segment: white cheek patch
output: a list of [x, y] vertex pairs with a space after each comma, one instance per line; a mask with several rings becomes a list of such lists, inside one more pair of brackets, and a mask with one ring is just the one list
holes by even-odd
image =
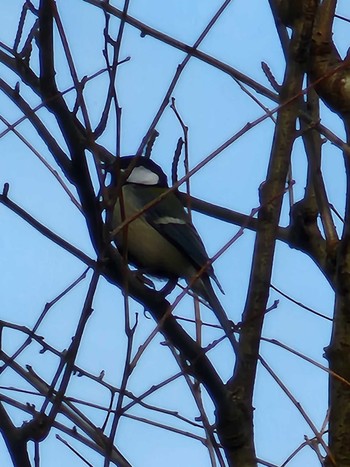
[[159, 224], [179, 224], [183, 225], [186, 224], [186, 221], [182, 219], [166, 216], [164, 217], [158, 218], [158, 219], [154, 221], [154, 223]]
[[157, 185], [159, 181], [159, 177], [157, 174], [142, 166], [139, 166], [134, 168], [127, 179], [127, 182], [132, 183], [147, 185]]

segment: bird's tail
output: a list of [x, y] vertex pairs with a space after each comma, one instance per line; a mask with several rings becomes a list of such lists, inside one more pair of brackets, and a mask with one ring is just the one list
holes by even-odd
[[213, 311], [215, 315], [235, 350], [236, 350], [237, 346], [237, 342], [233, 332], [234, 330], [234, 324], [228, 317], [216, 294], [214, 290], [210, 279], [208, 275], [203, 275], [197, 279], [195, 283], [191, 285], [191, 290], [205, 300], [209, 306]]

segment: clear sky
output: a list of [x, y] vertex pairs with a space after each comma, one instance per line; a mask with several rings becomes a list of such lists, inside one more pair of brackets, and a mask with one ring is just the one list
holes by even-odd
[[[0, 301], [1, 319], [30, 327], [34, 325], [46, 302], [50, 302], [84, 271], [84, 265], [42, 236], [4, 206], [0, 205], [1, 226], [0, 233], [1, 256], [4, 274], [0, 276]], [[192, 168], [244, 126], [264, 114], [263, 110], [244, 93], [230, 76], [192, 57], [173, 92], [178, 110], [189, 129], [190, 164]], [[131, 58], [118, 69], [117, 90], [122, 113], [122, 154], [132, 154], [136, 151], [156, 112], [184, 54], [127, 25], [119, 58]], [[92, 257], [94, 254], [83, 217], [70, 201], [55, 179], [31, 151], [11, 132], [0, 138], [0, 183], [10, 183], [9, 196], [38, 220]], [[260, 67], [266, 61], [279, 84], [283, 80], [284, 60], [267, 0], [234, 0], [200, 46], [201, 50], [228, 64], [269, 88], [269, 83]], [[258, 188], [265, 178], [274, 127], [272, 120], [266, 120], [249, 131], [191, 179], [192, 195], [246, 214], [259, 205]], [[300, 414], [265, 370], [259, 366], [255, 398], [256, 455], [279, 466], [305, 438], [314, 436]], [[77, 364], [96, 376], [104, 369], [106, 382], [120, 384], [125, 344], [121, 293], [101, 278], [94, 302], [94, 312], [90, 319]], [[205, 448], [199, 442], [126, 418], [118, 431], [118, 446], [134, 467], [210, 466]], [[194, 43], [222, 2], [215, 0], [131, 0], [129, 13], [144, 23], [190, 45]], [[295, 306], [272, 290], [269, 305], [279, 298], [278, 308], [268, 314], [264, 329], [264, 337], [277, 339], [325, 365], [322, 349], [329, 343], [331, 323]], [[273, 344], [262, 342], [261, 353], [320, 429], [326, 414], [327, 400], [327, 374]], [[94, 73], [105, 66], [102, 54], [104, 20], [100, 10], [80, 0], [56, 0], [80, 78]], [[309, 258], [278, 242], [272, 281], [274, 285], [304, 304], [328, 316], [332, 313], [333, 295], [326, 281]], [[246, 298], [254, 235], [247, 230], [214, 265], [226, 294], [220, 298], [231, 319], [239, 322]], [[60, 351], [68, 347], [81, 311], [89, 282], [85, 280], [52, 308], [37, 332]], [[141, 359], [128, 388], [138, 394], [177, 372], [178, 367], [158, 335]], [[168, 107], [157, 126], [159, 133], [152, 155], [169, 176], [177, 139], [183, 134], [172, 110]], [[341, 211], [344, 204], [344, 172], [341, 153], [328, 142], [324, 146], [324, 169], [331, 202]], [[178, 379], [147, 399], [148, 403], [176, 410], [193, 420], [198, 414], [183, 381]], [[212, 257], [240, 228], [193, 213], [193, 219]], [[52, 433], [41, 452], [42, 466], [84, 465]], [[18, 363], [32, 365], [34, 370], [49, 382], [59, 361], [47, 352], [39, 355], [40, 346], [33, 344], [18, 359]], [[22, 2], [13, 0], [0, 4], [0, 42], [13, 44]], [[73, 377], [69, 389], [71, 396], [107, 406], [109, 393], [85, 378]], [[85, 94], [92, 124], [98, 123], [106, 94], [107, 79], [103, 74], [87, 85]], [[306, 156], [299, 141], [293, 150], [294, 195], [297, 201], [304, 195]], [[28, 123], [24, 121], [17, 128], [61, 175], [50, 153]], [[223, 378], [229, 378], [233, 363], [226, 343], [210, 354]], [[138, 304], [131, 303], [131, 308], [139, 313], [136, 343], [140, 345], [155, 326]], [[56, 70], [60, 90], [72, 85], [62, 53], [58, 49]], [[2, 345], [9, 355], [26, 339], [19, 331], [5, 331]], [[295, 467], [320, 465], [311, 449], [305, 448], [288, 466]], [[11, 124], [22, 115], [1, 93], [0, 111]], [[115, 153], [115, 120], [111, 118], [106, 132], [99, 141]], [[8, 370], [0, 376], [0, 386], [30, 387]], [[41, 109], [38, 114], [65, 149], [52, 115]], [[342, 138], [344, 133], [338, 121], [323, 108], [325, 123]], [[97, 425], [104, 423], [103, 411], [84, 409]], [[338, 20], [335, 38], [349, 37], [349, 27]], [[34, 107], [40, 102], [22, 83], [20, 90]], [[176, 312], [190, 318], [190, 300], [186, 299]], [[1, 440], [0, 445], [0, 463], [3, 467], [11, 465]], [[17, 78], [0, 65], [0, 77], [16, 84]], [[103, 465], [97, 455], [88, 450], [87, 459], [96, 467]], [[157, 412], [151, 412], [152, 419], [158, 421], [170, 420]], [[136, 407], [131, 413], [146, 418], [150, 414]], [[14, 420], [21, 424], [24, 415], [12, 409]], [[288, 203], [286, 198], [282, 223], [288, 223]], [[213, 322], [212, 312], [203, 309], [203, 319]], [[260, 96], [262, 102], [271, 109], [276, 104]], [[345, 14], [345, 1], [339, 1], [339, 13]], [[189, 429], [178, 420], [171, 420], [178, 428]], [[122, 8], [123, 1], [114, 1], [115, 7]], [[74, 102], [74, 94], [66, 96], [69, 103]], [[340, 41], [342, 54], [348, 45]], [[117, 31], [118, 21], [114, 20], [112, 30]], [[208, 343], [215, 335], [207, 333]], [[0, 122], [0, 133], [7, 127]], [[28, 401], [25, 393], [18, 400]]]

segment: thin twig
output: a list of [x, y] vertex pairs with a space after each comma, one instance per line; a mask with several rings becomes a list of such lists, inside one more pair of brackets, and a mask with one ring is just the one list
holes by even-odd
[[260, 354], [258, 358], [262, 365], [268, 372], [280, 387], [300, 413], [313, 432], [318, 441], [322, 446], [328, 456], [330, 460], [335, 467], [335, 461], [333, 456], [324, 440], [310, 418], [305, 411], [301, 405], [296, 399], [286, 386], [266, 362]]
[[317, 311], [316, 311], [300, 302], [294, 299], [285, 293], [283, 292], [272, 284], [270, 284], [270, 287], [288, 300], [302, 308], [310, 312], [315, 315], [330, 321], [334, 321], [329, 317]]

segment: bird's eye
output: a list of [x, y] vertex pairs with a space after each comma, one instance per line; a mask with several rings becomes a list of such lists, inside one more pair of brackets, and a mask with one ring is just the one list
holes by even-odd
[[127, 179], [127, 182], [132, 183], [147, 185], [157, 185], [159, 182], [159, 176], [155, 173], [148, 169], [142, 166], [139, 166], [134, 168]]

